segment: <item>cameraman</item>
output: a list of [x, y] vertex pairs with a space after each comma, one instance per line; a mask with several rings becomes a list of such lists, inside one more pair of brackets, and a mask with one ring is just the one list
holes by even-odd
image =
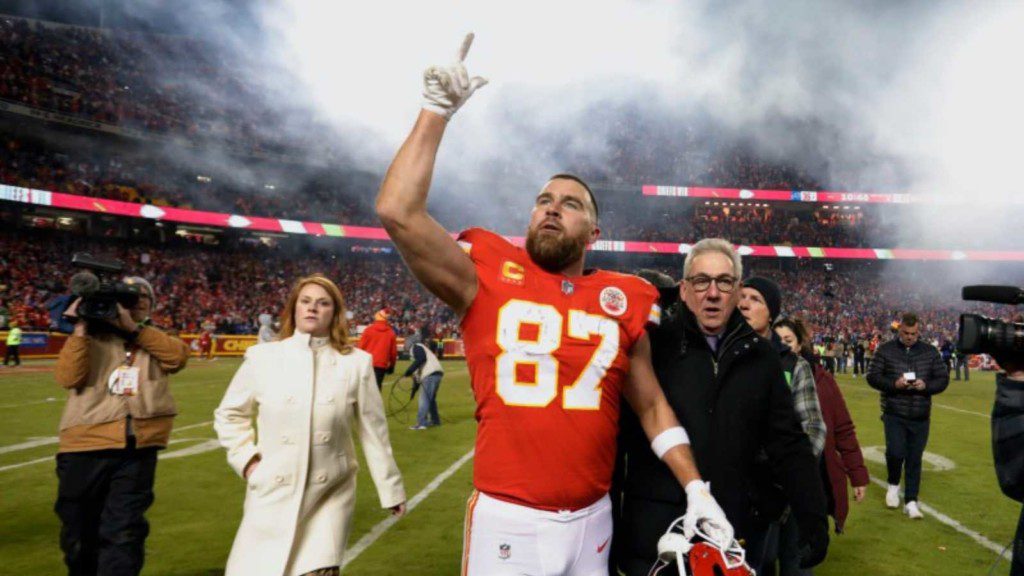
[[[155, 296], [151, 285], [143, 278], [127, 277], [123, 283], [139, 288], [138, 303], [129, 310], [117, 303], [117, 318], [106, 321], [78, 319], [58, 358], [55, 371], [56, 381], [69, 392], [60, 425], [57, 471], [59, 482], [55, 511], [62, 521], [60, 543], [69, 574], [139, 574], [143, 566], [144, 542], [149, 530], [144, 514], [152, 503], [157, 450], [167, 446], [176, 410], [168, 385], [168, 374], [184, 369], [190, 350], [181, 340], [168, 336], [149, 322]], [[73, 318], [81, 300], [74, 302], [67, 314]]]
[[[1018, 359], [1001, 357], [996, 359], [1005, 372], [998, 374], [996, 380], [996, 395], [992, 417], [992, 443], [997, 476], [1002, 491], [1008, 496], [1019, 502], [1024, 501], [1024, 362]], [[1013, 558], [1010, 576], [1024, 576], [1024, 510], [1022, 510], [1013, 544]]]

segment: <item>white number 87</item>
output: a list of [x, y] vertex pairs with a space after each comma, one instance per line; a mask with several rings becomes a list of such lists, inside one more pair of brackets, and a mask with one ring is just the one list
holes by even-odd
[[[617, 356], [619, 344], [619, 328], [616, 322], [604, 316], [589, 314], [581, 310], [570, 310], [568, 316], [568, 337], [582, 342], [563, 342], [562, 331], [564, 318], [554, 306], [520, 300], [509, 300], [498, 312], [497, 343], [502, 352], [495, 357], [496, 392], [508, 406], [545, 407], [557, 396], [559, 363], [554, 354], [561, 346], [581, 346], [594, 335], [600, 336], [600, 343], [575, 381], [563, 390], [563, 408], [575, 410], [596, 410], [600, 408], [602, 379]], [[534, 382], [520, 382], [517, 378], [517, 366], [522, 364], [535, 366]], [[522, 339], [521, 328], [523, 324], [535, 325], [537, 329], [536, 339]]]

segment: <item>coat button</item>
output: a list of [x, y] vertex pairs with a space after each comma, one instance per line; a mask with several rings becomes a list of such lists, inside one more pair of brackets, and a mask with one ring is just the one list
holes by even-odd
[[278, 475], [279, 476], [275, 476], [275, 483], [278, 484], [282, 484], [284, 480], [284, 479], [282, 476]]
[[328, 402], [332, 402], [334, 401], [334, 397], [333, 395], [329, 395], [326, 397], [326, 401]]
[[281, 434], [281, 441], [286, 444], [289, 443], [289, 438], [288, 436], [283, 434], [282, 436]]
[[316, 481], [322, 483], [326, 482], [326, 474], [321, 473], [316, 476]]
[[289, 395], [286, 399], [289, 404], [293, 404], [295, 401], [294, 396]]

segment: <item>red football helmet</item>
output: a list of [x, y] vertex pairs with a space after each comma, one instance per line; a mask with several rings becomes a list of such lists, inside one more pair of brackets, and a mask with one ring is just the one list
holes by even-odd
[[659, 559], [650, 571], [649, 576], [657, 576], [665, 568], [673, 563], [677, 566], [679, 576], [755, 576], [755, 571], [746, 564], [744, 550], [735, 539], [726, 546], [710, 535], [699, 525], [693, 534], [686, 534], [682, 527], [682, 517], [673, 522], [658, 543]]

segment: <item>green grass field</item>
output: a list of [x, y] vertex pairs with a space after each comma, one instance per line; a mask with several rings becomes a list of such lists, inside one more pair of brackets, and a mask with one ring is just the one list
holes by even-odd
[[[222, 359], [209, 363], [195, 361], [173, 380], [179, 410], [173, 442], [157, 468], [156, 502], [148, 515], [151, 524], [145, 575], [220, 575], [240, 518], [244, 484], [227, 466], [221, 449], [204, 450], [203, 443], [215, 437], [209, 420], [239, 361]], [[58, 538], [59, 524], [52, 510], [56, 489], [53, 443], [65, 393], [54, 384], [46, 362], [27, 363], [20, 369], [0, 370], [0, 574], [63, 574]], [[1003, 548], [1013, 537], [1020, 505], [1000, 495], [992, 466], [989, 419], [994, 387], [992, 374], [974, 374], [971, 383], [953, 382], [947, 392], [936, 399], [928, 451], [951, 460], [956, 468], [939, 471], [926, 462], [921, 502]], [[867, 576], [920, 574], [987, 575], [997, 559], [996, 553], [929, 514], [923, 521], [913, 521], [883, 505], [883, 489], [872, 483], [865, 502], [853, 504], [845, 535], [833, 537], [828, 560], [815, 573], [822, 576]], [[459, 571], [464, 504], [471, 490], [471, 462], [457, 469], [414, 509], [358, 555], [344, 571], [356, 575], [452, 575]], [[439, 402], [444, 426], [426, 431], [408, 431], [415, 407], [391, 418], [391, 439], [410, 499], [472, 449], [475, 430], [472, 399], [464, 362], [447, 362]], [[845, 376], [839, 379], [864, 447], [884, 445], [877, 395], [864, 381]], [[357, 511], [350, 548], [387, 516], [378, 508], [373, 486], [364, 469], [360, 471]], [[873, 478], [884, 478], [884, 464], [868, 462]], [[1002, 559], [993, 574], [1008, 574], [1008, 563]], [[177, 457], [174, 452], [191, 448]]]

